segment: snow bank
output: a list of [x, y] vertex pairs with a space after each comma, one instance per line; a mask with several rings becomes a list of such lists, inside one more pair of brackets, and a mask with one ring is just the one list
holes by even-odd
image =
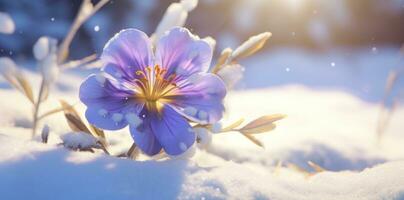
[[[404, 200], [404, 152], [402, 146], [404, 142], [403, 129], [404, 107], [398, 106], [382, 141], [377, 142], [375, 133], [379, 108], [378, 104], [363, 101], [354, 95], [335, 90], [317, 90], [299, 85], [291, 85], [241, 91], [230, 92], [226, 101], [227, 114], [222, 122], [224, 126], [243, 116], [248, 121], [262, 115], [278, 113], [287, 114], [287, 118], [279, 122], [277, 129], [270, 133], [256, 136], [262, 141], [266, 148], [259, 148], [237, 133], [213, 134], [211, 143], [206, 151], [198, 149], [190, 160], [176, 158], [164, 161], [137, 161], [107, 156], [99, 150], [95, 153], [71, 151], [63, 147], [61, 138], [69, 137], [66, 133], [71, 132], [66, 123], [64, 116], [60, 113], [45, 119], [38, 127], [43, 127], [45, 123], [50, 126], [49, 144], [42, 144], [39, 136], [32, 140], [30, 127], [31, 105], [22, 95], [12, 89], [0, 78], [0, 199], [174, 199], [331, 199], [391, 199]], [[59, 106], [58, 99], [62, 98], [73, 104], [77, 102], [77, 90], [82, 77], [65, 73], [60, 76], [56, 88], [43, 108], [51, 109]], [[132, 140], [127, 129], [114, 132], [106, 132], [110, 154], [117, 155], [127, 151], [131, 144]], [[310, 160], [325, 169], [325, 172], [313, 173], [314, 169], [307, 164]], [[251, 71], [257, 70], [247, 66], [246, 83], [252, 83]], [[39, 81], [38, 75], [27, 72], [35, 87]], [[84, 111], [83, 105], [79, 104], [76, 109]], [[291, 72], [297, 69], [291, 67]], [[336, 61], [338, 67], [340, 62]]]

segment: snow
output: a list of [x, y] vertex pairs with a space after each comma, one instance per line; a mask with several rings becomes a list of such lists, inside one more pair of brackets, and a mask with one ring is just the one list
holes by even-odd
[[35, 59], [39, 60], [43, 60], [50, 52], [50, 38], [45, 36], [41, 36], [34, 45], [33, 48], [33, 52]]
[[61, 139], [63, 140], [63, 145], [66, 147], [73, 149], [85, 149], [98, 146], [97, 142], [98, 142], [97, 138], [96, 138], [91, 135], [87, 133], [81, 132], [71, 132], [64, 134]]
[[[199, 129], [198, 134], [205, 143], [193, 148], [185, 155], [168, 159], [154, 160], [143, 156], [137, 161], [109, 156], [100, 151], [94, 153], [73, 151], [63, 147], [60, 143], [76, 144], [91, 141], [83, 138], [90, 135], [83, 133], [72, 133], [61, 113], [46, 118], [38, 127], [43, 127], [46, 123], [50, 128], [48, 144], [41, 143], [40, 135], [31, 140], [30, 122], [32, 105], [20, 94], [0, 79], [0, 170], [0, 199], [213, 199], [360, 199], [366, 200], [392, 199], [399, 200], [404, 199], [404, 174], [403, 127], [404, 107], [399, 105], [381, 141], [376, 140], [376, 127], [380, 105], [374, 100], [381, 95], [375, 91], [365, 96], [360, 95], [354, 90], [343, 90], [349, 86], [341, 82], [356, 78], [359, 83], [373, 82], [372, 88], [376, 87], [374, 76], [383, 77], [382, 68], [371, 68], [380, 57], [389, 58], [386, 49], [380, 48], [376, 58], [369, 58], [369, 48], [352, 54], [356, 59], [345, 59], [339, 54], [313, 54], [290, 50], [284, 55], [281, 51], [269, 52], [241, 64], [246, 67], [243, 81], [247, 90], [230, 91], [225, 100], [226, 114], [221, 124], [223, 128], [244, 116], [246, 123], [262, 115], [279, 113], [286, 114], [286, 118], [277, 123], [277, 128], [272, 132], [256, 136], [264, 143], [265, 149], [256, 146], [237, 132], [214, 134]], [[58, 107], [58, 99], [62, 98], [72, 104], [77, 103], [78, 86], [84, 78], [76, 73], [62, 73], [42, 111]], [[116, 132], [106, 131], [110, 154], [117, 155], [126, 152], [133, 143], [127, 128]], [[360, 71], [367, 75], [346, 76], [348, 67], [354, 61], [359, 67], [367, 65], [372, 66]], [[285, 64], [290, 66], [289, 74], [307, 71], [307, 77], [292, 79], [286, 75]], [[34, 89], [39, 85], [40, 77], [32, 72], [23, 71], [32, 82]], [[318, 173], [309, 165], [309, 160], [327, 170]], [[335, 70], [333, 76], [337, 76], [334, 82], [328, 82], [326, 70]], [[85, 108], [81, 103], [76, 108], [82, 114]], [[321, 82], [327, 90], [312, 86]], [[271, 80], [277, 76], [284, 76], [284, 83], [279, 80]], [[305, 172], [294, 169], [293, 165], [303, 168]], [[363, 65], [361, 59], [367, 58], [369, 63]], [[319, 65], [326, 67], [317, 73]], [[375, 73], [370, 75], [365, 69], [371, 70]], [[329, 65], [335, 61], [335, 68]]]
[[0, 12], [0, 33], [7, 34], [12, 34], [15, 30], [15, 26], [14, 22], [8, 13]]
[[184, 8], [185, 9], [189, 12], [193, 10], [194, 10], [198, 3], [198, 0], [181, 0], [181, 3]]

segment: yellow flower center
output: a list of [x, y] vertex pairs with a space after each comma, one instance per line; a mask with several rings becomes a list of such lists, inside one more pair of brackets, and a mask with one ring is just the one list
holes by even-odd
[[172, 100], [168, 97], [175, 95], [176, 89], [178, 88], [174, 81], [176, 74], [174, 73], [167, 77], [165, 77], [167, 70], [163, 69], [158, 65], [154, 65], [156, 66], [152, 69], [151, 67], [147, 67], [145, 71], [140, 70], [136, 71], [136, 75], [141, 77], [135, 80], [136, 86], [137, 91], [138, 89], [140, 99], [144, 101], [146, 108], [150, 111], [160, 111], [164, 103], [170, 102]]

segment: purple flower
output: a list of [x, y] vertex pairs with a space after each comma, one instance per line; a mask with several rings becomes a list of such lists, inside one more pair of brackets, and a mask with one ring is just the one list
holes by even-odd
[[158, 41], [154, 52], [150, 39], [146, 34], [136, 29], [125, 29], [114, 36], [105, 46], [101, 58], [105, 65], [101, 73], [89, 76], [82, 84], [80, 88], [80, 99], [87, 106], [86, 117], [90, 123], [101, 129], [112, 130], [122, 129], [128, 125], [134, 141], [141, 150], [148, 155], [154, 155], [160, 152], [162, 147], [168, 155], [179, 155], [193, 145], [196, 137], [189, 122], [195, 122], [201, 124], [212, 124], [221, 119], [224, 108], [222, 101], [226, 94], [225, 84], [214, 74], [207, 73], [212, 56], [212, 50], [208, 43], [191, 34], [187, 29], [178, 27], [171, 30]]

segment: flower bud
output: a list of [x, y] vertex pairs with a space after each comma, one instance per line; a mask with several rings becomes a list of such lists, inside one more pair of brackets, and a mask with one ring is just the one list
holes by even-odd
[[8, 34], [12, 34], [15, 30], [15, 26], [14, 22], [8, 13], [0, 12], [0, 33]]
[[49, 54], [50, 44], [50, 38], [45, 36], [41, 36], [34, 45], [33, 47], [33, 51], [34, 57], [38, 60], [42, 60]]

